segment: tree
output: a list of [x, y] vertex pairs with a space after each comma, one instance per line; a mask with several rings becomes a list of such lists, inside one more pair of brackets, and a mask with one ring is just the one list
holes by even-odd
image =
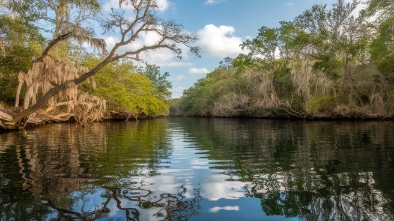
[[299, 61], [302, 59], [306, 59], [306, 55], [305, 57], [307, 46], [309, 36], [300, 24], [296, 22], [280, 21], [279, 36], [280, 46], [279, 48], [281, 59], [288, 60], [292, 60]]
[[[107, 106], [109, 111], [118, 118], [126, 118], [153, 117], [166, 115], [168, 111], [168, 106], [166, 103], [155, 96], [156, 89], [148, 78], [144, 74], [134, 73], [132, 64], [128, 62], [114, 62], [109, 64], [99, 71], [94, 81], [84, 83], [83, 91], [104, 98], [107, 102]], [[94, 66], [101, 61], [95, 58], [87, 58], [84, 65], [89, 66]]]
[[314, 72], [319, 74], [323, 73], [328, 80], [328, 84], [331, 84], [329, 95], [336, 99], [328, 99], [336, 102], [339, 104], [347, 105], [363, 103], [357, 90], [356, 73], [358, 66], [367, 64], [370, 56], [367, 49], [368, 44], [373, 37], [372, 31], [363, 11], [356, 13], [356, 8], [360, 5], [360, 1], [356, 0], [348, 2], [344, 0], [338, 0], [337, 3], [333, 4], [331, 9], [328, 9], [326, 5], [316, 5], [299, 16], [295, 18], [294, 23], [304, 31], [300, 33], [305, 42], [303, 51], [306, 57], [311, 61]]
[[141, 69], [137, 71], [139, 71], [147, 77], [151, 82], [154, 89], [153, 94], [156, 97], [164, 101], [170, 99], [171, 95], [172, 94], [170, 90], [172, 87], [171, 83], [167, 79], [170, 75], [167, 71], [163, 74], [160, 73], [160, 67], [155, 65], [146, 64], [144, 68], [139, 68]]
[[252, 56], [243, 54], [239, 54], [236, 58], [234, 58], [231, 62], [232, 67], [236, 70], [237, 74], [241, 74], [243, 73], [254, 64], [253, 61], [254, 61]]
[[[87, 79], [95, 74], [104, 67], [110, 63], [121, 59], [140, 60], [140, 56], [142, 52], [152, 51], [163, 48], [171, 50], [179, 58], [181, 58], [182, 51], [177, 44], [183, 44], [190, 48], [191, 52], [197, 54], [199, 49], [192, 44], [197, 40], [196, 36], [188, 32], [182, 30], [182, 25], [178, 24], [173, 21], [165, 21], [157, 17], [157, 13], [159, 6], [155, 0], [119, 0], [120, 10], [112, 9], [111, 13], [105, 18], [99, 21], [104, 30], [104, 34], [113, 34], [120, 37], [119, 41], [115, 43], [112, 49], [107, 52], [100, 63], [88, 71], [81, 74], [75, 78], [54, 86], [41, 96], [37, 102], [16, 115], [8, 124], [11, 128], [18, 122], [35, 112], [45, 105], [51, 98], [71, 85], [79, 85]], [[52, 32], [54, 36], [36, 62], [42, 62], [53, 47], [66, 40], [75, 40], [79, 42], [87, 42], [105, 51], [105, 43], [102, 39], [96, 38], [93, 30], [88, 22], [92, 22], [101, 18], [98, 14], [98, 10], [100, 6], [96, 0], [84, 0], [80, 1], [66, 0], [43, 2], [39, 0], [30, 0], [44, 5], [44, 9], [50, 9], [54, 11], [53, 27]], [[143, 44], [134, 48], [130, 48], [126, 51], [122, 50], [127, 46], [132, 44], [143, 35], [149, 33], [158, 37], [157, 41], [150, 45]], [[125, 15], [125, 11], [121, 9], [125, 6], [132, 7], [134, 15]], [[9, 10], [14, 10], [10, 6]]]
[[308, 36], [308, 44], [309, 52], [307, 52], [309, 57], [315, 60], [314, 69], [323, 70], [330, 78], [335, 79], [339, 78], [338, 68], [343, 67], [344, 58], [342, 59], [346, 52], [342, 49], [348, 47], [343, 44], [354, 44], [357, 39], [354, 32], [359, 31], [359, 26], [356, 27], [354, 15], [353, 17], [352, 13], [360, 2], [355, 0], [346, 4], [344, 0], [338, 0], [331, 10], [327, 10], [327, 5], [314, 5], [311, 9], [306, 11], [295, 19], [295, 23], [304, 29]]
[[368, 3], [369, 3], [368, 10], [371, 13], [369, 14], [382, 13], [379, 15], [381, 15], [385, 18], [389, 17], [393, 17], [394, 7], [394, 1], [392, 0], [369, 0]]
[[43, 43], [44, 39], [40, 33], [38, 28], [26, 20], [8, 13], [3, 14], [0, 11], [0, 85], [1, 90], [0, 93], [0, 102], [3, 102], [9, 105], [15, 104], [16, 90], [18, 83], [18, 73], [22, 71], [25, 72], [32, 66], [32, 59], [38, 55], [40, 48], [40, 44]]
[[262, 56], [262, 59], [267, 62], [269, 70], [273, 72], [275, 71], [276, 52], [279, 46], [279, 30], [276, 28], [269, 28], [263, 25], [259, 30], [258, 36], [251, 40], [247, 40], [241, 45], [242, 49], [247, 48], [250, 52], [251, 56]]
[[29, 70], [32, 64], [31, 58], [35, 56], [34, 48], [30, 47], [25, 47], [18, 45], [7, 46], [7, 49], [0, 58], [0, 88], [3, 88], [0, 92], [0, 101], [4, 102], [9, 105], [13, 105], [15, 102], [16, 93], [18, 84], [18, 72], [25, 72]]
[[372, 61], [376, 64], [379, 70], [383, 75], [388, 82], [394, 83], [394, 67], [393, 63], [394, 55], [394, 6], [394, 0], [369, 0], [368, 15], [373, 16], [375, 15], [378, 24], [377, 29], [377, 38], [374, 39], [371, 44], [371, 49], [370, 47]]

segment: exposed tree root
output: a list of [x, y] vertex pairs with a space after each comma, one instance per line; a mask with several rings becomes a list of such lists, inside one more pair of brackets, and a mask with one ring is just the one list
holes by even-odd
[[23, 129], [27, 125], [33, 126], [47, 123], [58, 122], [66, 122], [75, 119], [79, 123], [83, 125], [93, 121], [99, 121], [103, 120], [106, 116], [106, 102], [102, 99], [95, 96], [90, 95], [86, 94], [78, 95], [77, 104], [76, 106], [73, 101], [68, 101], [57, 103], [44, 109], [39, 109], [36, 113], [32, 114], [27, 118], [23, 118], [22, 120], [17, 122], [18, 123], [13, 122], [13, 116], [5, 111], [0, 111], [0, 129], [8, 130]]

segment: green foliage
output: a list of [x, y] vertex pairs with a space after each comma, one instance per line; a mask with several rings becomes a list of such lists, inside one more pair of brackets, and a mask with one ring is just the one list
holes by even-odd
[[325, 95], [323, 96], [312, 98], [309, 104], [309, 111], [315, 114], [319, 112], [323, 112], [328, 111], [333, 107], [334, 103], [334, 99], [332, 95]]
[[246, 40], [243, 44], [241, 44], [242, 49], [246, 49], [250, 50], [250, 56], [262, 56], [266, 64], [268, 69], [273, 71], [275, 68], [275, 63], [276, 57], [275, 53], [279, 46], [279, 29], [273, 28], [269, 28], [263, 25], [259, 30], [258, 36], [255, 38], [250, 40]]
[[184, 98], [181, 104], [181, 108], [184, 114], [188, 116], [211, 116], [211, 111], [212, 99], [210, 99], [213, 91], [211, 90], [212, 86], [209, 82], [209, 79], [203, 79], [195, 83], [194, 86], [184, 91], [183, 96]]
[[214, 105], [215, 102], [223, 96], [228, 93], [235, 90], [239, 90], [242, 88], [236, 87], [237, 78], [234, 71], [230, 71], [225, 69], [218, 69], [208, 74], [205, 78], [200, 80], [194, 84], [194, 86], [184, 91], [183, 97], [180, 103], [180, 108], [185, 115], [190, 116], [212, 116]]
[[[357, 63], [357, 59], [362, 59], [366, 47], [365, 40], [366, 24], [365, 20], [361, 15], [356, 18], [351, 15], [358, 5], [358, 1], [346, 2], [343, 0], [339, 0], [333, 5], [332, 9], [328, 10], [326, 5], [315, 5], [310, 10], [306, 10], [303, 14], [295, 18], [295, 22], [296, 26], [301, 28], [304, 32], [299, 32], [307, 47], [313, 49], [306, 53], [308, 57], [315, 60], [314, 68], [323, 71], [326, 75], [332, 79], [338, 79], [342, 73], [337, 70], [351, 63]], [[352, 74], [345, 70], [345, 74]]]
[[[70, 0], [60, 0], [56, 1], [34, 0], [19, 1], [11, 0], [5, 0], [3, 6], [4, 4], [6, 14], [12, 14], [13, 24], [10, 28], [14, 33], [14, 40], [19, 41], [27, 38], [23, 36], [28, 36], [32, 39], [36, 35], [35, 39], [40, 38], [42, 43], [43, 39], [40, 34], [45, 33], [53, 36], [53, 41], [48, 45], [48, 49], [60, 42], [65, 40], [72, 39], [76, 40], [78, 43], [87, 42], [94, 47], [103, 48], [102, 41], [93, 37], [94, 35], [94, 29], [86, 21], [92, 18], [97, 19], [97, 15], [101, 8], [100, 3], [96, 0], [82, 0], [78, 1]], [[59, 38], [59, 36], [64, 36], [66, 37]]]
[[[279, 28], [260, 27], [257, 37], [245, 41], [241, 47], [250, 51], [248, 55], [241, 54], [235, 58], [225, 58], [216, 70], [197, 82], [193, 87], [186, 91], [180, 101], [175, 103], [174, 110], [182, 110], [184, 115], [215, 116], [272, 116], [269, 112], [301, 117], [332, 114], [334, 116], [357, 112], [367, 114], [393, 114], [394, 93], [393, 89], [394, 79], [394, 4], [392, 0], [370, 1], [369, 12], [354, 13], [360, 2], [355, 0], [351, 1], [339, 0], [330, 7], [323, 5], [315, 5], [290, 22], [282, 21]], [[368, 22], [367, 16], [376, 13], [384, 13], [374, 23]]]
[[276, 70], [274, 74], [273, 81], [277, 93], [280, 98], [285, 100], [287, 99], [291, 99], [294, 94], [295, 88], [292, 78], [291, 73], [291, 69], [285, 66], [282, 66]]
[[319, 60], [318, 60], [313, 64], [313, 68], [316, 70], [318, 70], [322, 71], [327, 74], [328, 77], [334, 80], [336, 80], [340, 78], [340, 74], [338, 72], [339, 69], [343, 67], [343, 62], [339, 59], [334, 56], [326, 55], [322, 55]]
[[15, 103], [16, 90], [18, 83], [18, 74], [14, 73], [10, 73], [6, 74], [2, 73], [1, 75], [0, 73], [0, 89], [1, 87], [0, 94], [0, 103], [3, 102], [9, 105], [12, 105], [12, 107]]
[[30, 68], [32, 64], [32, 60], [37, 54], [34, 49], [30, 46], [26, 47], [19, 45], [15, 45], [11, 47], [8, 47], [3, 56], [0, 56], [0, 101], [4, 102], [10, 105], [14, 105], [15, 103], [16, 90], [18, 85], [18, 75], [20, 71], [26, 73]]
[[4, 73], [16, 73], [20, 71], [26, 72], [30, 69], [32, 64], [32, 60], [35, 56], [36, 54], [33, 48], [29, 46], [30, 47], [25, 47], [20, 45], [16, 45], [11, 48], [7, 48], [7, 49], [3, 56], [0, 57], [0, 64], [1, 72]]
[[284, 59], [293, 59], [298, 60], [302, 58], [302, 50], [307, 44], [309, 40], [309, 36], [300, 24], [295, 22], [281, 21], [279, 30], [280, 50], [281, 57]]
[[252, 67], [253, 67], [254, 62], [252, 56], [243, 54], [241, 54], [236, 57], [236, 58], [232, 60], [232, 65], [238, 74], [244, 73], [246, 70]]
[[172, 93], [170, 91], [172, 87], [171, 82], [166, 79], [170, 76], [168, 72], [166, 72], [163, 74], [160, 73], [160, 67], [153, 65], [146, 64], [145, 68], [141, 68], [138, 70], [137, 68], [137, 71], [139, 71], [147, 77], [151, 82], [154, 89], [152, 93], [156, 97], [161, 100], [166, 100], [170, 99]]
[[[162, 100], [154, 96], [154, 89], [150, 80], [145, 75], [132, 72], [133, 66], [129, 63], [124, 62], [122, 63], [112, 63], [103, 68], [95, 79], [98, 88], [94, 89], [91, 84], [85, 84], [83, 87], [84, 90], [104, 98], [108, 101], [108, 110], [131, 116], [138, 117], [146, 116], [151, 117], [167, 115], [169, 106]], [[85, 65], [89, 66], [93, 66], [100, 60], [92, 58], [88, 58]]]
[[[21, 17], [15, 16], [8, 14], [0, 14], [0, 89], [0, 102], [3, 102], [9, 105], [15, 105], [15, 99], [18, 83], [18, 73], [22, 71], [26, 73], [30, 68], [32, 64], [32, 60], [37, 56], [41, 49], [40, 45], [43, 41], [43, 38], [39, 32], [39, 29]], [[20, 4], [24, 4], [24, 1], [20, 1]]]
[[219, 62], [219, 66], [218, 69], [228, 70], [229, 71], [234, 69], [233, 59], [229, 57], [225, 57], [227, 58], [224, 58], [224, 60]]
[[369, 0], [368, 10], [367, 12], [371, 15], [373, 15], [381, 12], [383, 13], [379, 15], [383, 17], [383, 19], [384, 19], [388, 17], [393, 17], [394, 7], [394, 1], [392, 0]]
[[[1, 25], [0, 28], [0, 42], [2, 41], [8, 45], [22, 45], [34, 41], [38, 42], [43, 43], [44, 39], [40, 33], [39, 28], [29, 23], [18, 17], [13, 16], [6, 14], [0, 14], [0, 21]], [[0, 50], [1, 52], [1, 47]]]
[[390, 83], [394, 83], [394, 61], [393, 63], [394, 55], [394, 16], [381, 23], [378, 29], [379, 34], [377, 38], [372, 41], [370, 49], [371, 55], [373, 61], [384, 76]]

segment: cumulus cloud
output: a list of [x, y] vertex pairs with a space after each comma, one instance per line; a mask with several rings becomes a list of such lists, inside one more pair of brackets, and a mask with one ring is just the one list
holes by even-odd
[[198, 44], [201, 48], [202, 55], [204, 55], [221, 58], [228, 57], [235, 57], [241, 53], [244, 53], [240, 46], [243, 42], [242, 38], [234, 36], [235, 29], [231, 26], [225, 26], [223, 25], [218, 27], [212, 24], [208, 24], [202, 29], [198, 31], [199, 40]]
[[190, 68], [188, 72], [191, 74], [205, 74], [210, 72], [205, 68]]

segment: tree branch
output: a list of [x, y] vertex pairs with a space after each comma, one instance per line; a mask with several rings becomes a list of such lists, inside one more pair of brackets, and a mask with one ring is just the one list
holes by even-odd
[[50, 50], [57, 44], [62, 41], [67, 39], [71, 37], [71, 33], [67, 33], [62, 35], [61, 35], [51, 41], [50, 43], [46, 48], [42, 54], [36, 61], [40, 61], [41, 62], [45, 56], [47, 56]]

